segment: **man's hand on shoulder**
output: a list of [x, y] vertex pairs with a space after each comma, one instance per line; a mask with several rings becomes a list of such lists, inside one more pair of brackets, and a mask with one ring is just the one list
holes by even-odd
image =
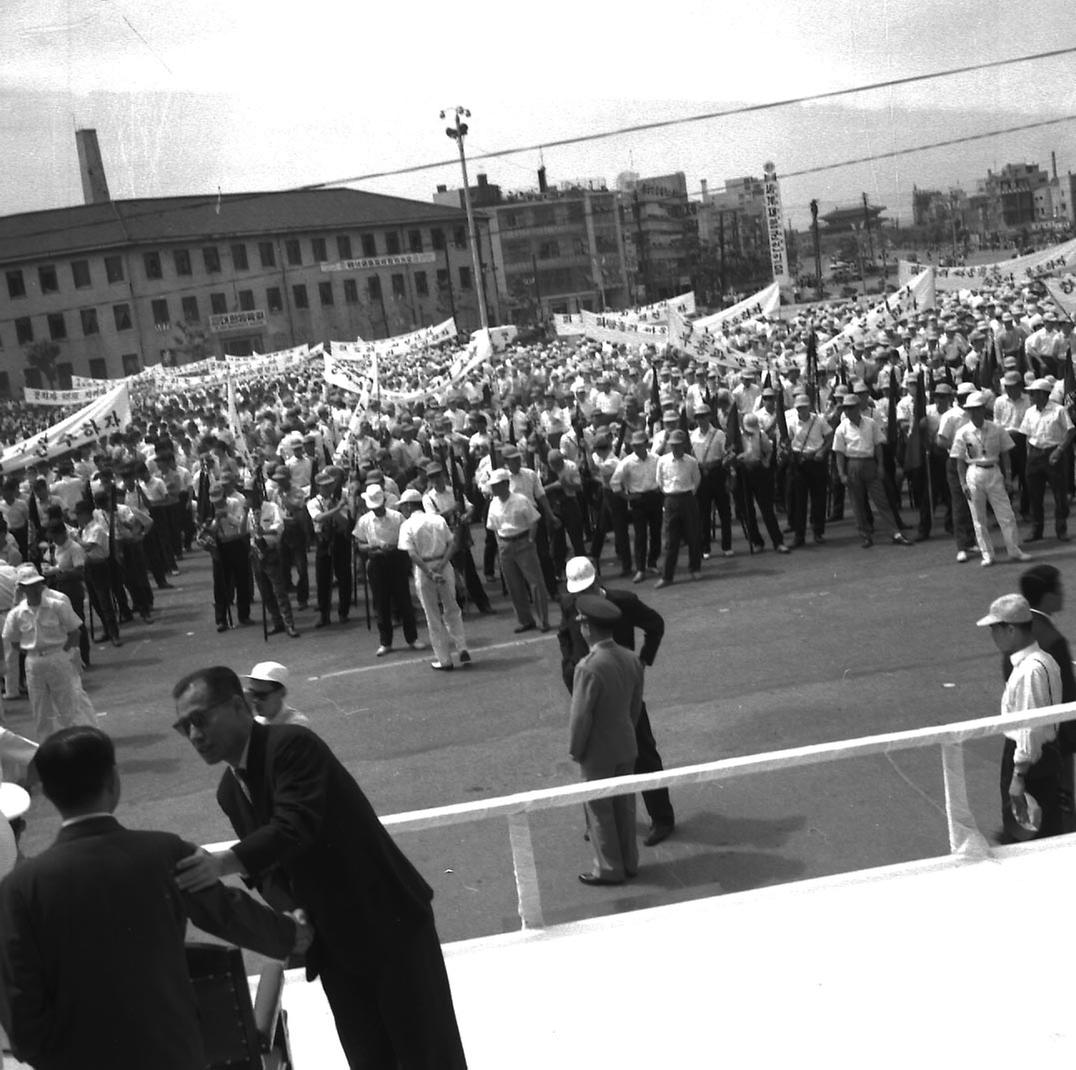
[[190, 855], [179, 860], [175, 869], [175, 881], [182, 892], [199, 892], [210, 888], [225, 876], [242, 872], [242, 868], [236, 856], [230, 850], [216, 856], [199, 847]]
[[284, 912], [295, 922], [296, 928], [295, 942], [291, 951], [291, 956], [301, 956], [306, 954], [313, 942], [316, 932], [303, 909], [298, 908], [294, 911]]

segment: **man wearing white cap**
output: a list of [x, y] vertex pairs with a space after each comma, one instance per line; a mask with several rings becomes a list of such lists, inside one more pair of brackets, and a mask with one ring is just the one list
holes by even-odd
[[970, 420], [957, 433], [954, 446], [961, 489], [969, 502], [976, 539], [982, 556], [981, 565], [986, 568], [994, 562], [994, 548], [988, 526], [987, 507], [989, 503], [1001, 529], [1010, 560], [1029, 561], [1031, 556], [1020, 549], [1016, 521], [1009, 497], [1012, 486], [1009, 456], [1014, 444], [1007, 431], [986, 418], [984, 394], [976, 391], [966, 397], [963, 407]]
[[398, 544], [404, 517], [400, 511], [387, 508], [384, 488], [374, 484], [367, 487], [362, 496], [368, 510], [357, 519], [353, 532], [359, 551], [367, 556], [367, 574], [370, 585], [379, 634], [379, 646], [375, 656], [381, 657], [392, 651], [394, 631], [393, 613], [399, 614], [406, 643], [413, 649], [419, 649], [416, 619], [408, 582], [408, 555]]
[[436, 670], [447, 671], [453, 669], [452, 646], [456, 648], [461, 664], [466, 665], [471, 661], [456, 593], [456, 577], [451, 562], [455, 547], [454, 539], [446, 521], [440, 514], [424, 512], [422, 498], [417, 490], [410, 488], [401, 495], [399, 506], [405, 518], [399, 532], [399, 547], [411, 558], [416, 589], [427, 620], [429, 636], [436, 658], [431, 667]]
[[[1062, 757], [1057, 744], [1057, 724], [1006, 730], [1001, 765], [1000, 786], [1003, 823], [1007, 839], [1028, 839], [1028, 831], [1036, 838], [1062, 833], [1061, 787], [1063, 782]], [[1001, 699], [1001, 714], [1030, 711], [1062, 702], [1062, 682], [1057, 662], [1040, 648], [1033, 635], [1033, 616], [1028, 602], [1022, 595], [1008, 594], [994, 600], [986, 616], [976, 622], [979, 627], [989, 627], [995, 644], [1013, 665]], [[1041, 808], [1041, 816], [1035, 812], [1031, 799]]]
[[1014, 481], [1018, 482], [1020, 489], [1019, 513], [1026, 522], [1029, 509], [1029, 503], [1026, 478], [1027, 438], [1021, 429], [1024, 417], [1031, 402], [1024, 390], [1024, 380], [1018, 371], [1012, 369], [1005, 372], [1001, 380], [1003, 391], [994, 404], [994, 421], [1008, 432], [1014, 443], [1014, 448], [1010, 455], [1010, 467]]
[[957, 550], [956, 560], [961, 564], [969, 560], [969, 553], [975, 546], [975, 536], [969, 501], [964, 494], [958, 470], [954, 443], [959, 430], [969, 422], [969, 417], [962, 405], [967, 396], [975, 390], [972, 383], [961, 383], [957, 389], [957, 403], [943, 413], [940, 419], [934, 442], [946, 452], [946, 481], [949, 488], [952, 513], [952, 529]]
[[288, 669], [281, 663], [268, 661], [256, 664], [247, 675], [240, 678], [243, 686], [244, 695], [255, 715], [255, 720], [262, 724], [299, 724], [309, 726], [309, 717], [286, 703], [289, 674]]
[[19, 646], [26, 655], [26, 677], [37, 742], [42, 742], [61, 727], [87, 723], [96, 725], [96, 716], [69, 652], [78, 645], [81, 623], [66, 597], [45, 587], [45, 580], [31, 564], [19, 567], [18, 582], [25, 599], [8, 612], [3, 629], [3, 639]]
[[531, 593], [543, 632], [548, 630], [548, 598], [534, 540], [540, 516], [537, 509], [526, 496], [510, 492], [510, 471], [502, 468], [491, 471], [488, 487], [492, 493], [485, 526], [495, 534], [503, 574], [519, 623], [514, 630], [517, 634], [533, 630], [536, 625], [530, 602]]
[[1068, 541], [1067, 520], [1069, 513], [1067, 467], [1072, 466], [1068, 448], [1076, 437], [1076, 433], [1065, 407], [1049, 400], [1052, 384], [1046, 379], [1035, 379], [1030, 386], [1031, 404], [1024, 416], [1021, 429], [1027, 437], [1028, 450], [1026, 476], [1032, 522], [1032, 532], [1027, 542], [1042, 540], [1045, 525], [1044, 506], [1045, 491], [1048, 484], [1053, 492], [1055, 533], [1059, 541]]

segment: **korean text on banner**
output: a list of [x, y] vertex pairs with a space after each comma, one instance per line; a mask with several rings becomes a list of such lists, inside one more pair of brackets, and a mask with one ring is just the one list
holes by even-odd
[[668, 343], [686, 353], [696, 360], [703, 360], [713, 365], [729, 370], [738, 370], [748, 367], [758, 367], [761, 362], [757, 357], [745, 355], [727, 348], [721, 336], [705, 332], [695, 332], [692, 324], [673, 308], [668, 313]]
[[627, 322], [640, 323], [665, 323], [670, 309], [684, 315], [693, 315], [696, 309], [695, 291], [689, 291], [679, 296], [640, 307], [610, 313]]
[[108, 381], [101, 381], [95, 386], [82, 386], [69, 390], [57, 390], [39, 389], [28, 387], [24, 388], [24, 399], [27, 404], [54, 406], [84, 405], [93, 399], [106, 393], [110, 385]]
[[[948, 268], [935, 268], [935, 288], [948, 292], [964, 289], [975, 290], [981, 286], [1001, 283], [1011, 279], [1016, 283], [1026, 282], [1040, 276], [1072, 270], [1076, 265], [1076, 239], [1068, 241], [1028, 255], [984, 264], [959, 266]], [[920, 269], [920, 265], [901, 260], [898, 264], [898, 281], [902, 283]]]
[[1045, 280], [1045, 286], [1050, 296], [1058, 307], [1070, 321], [1076, 322], [1076, 278], [1072, 275], [1067, 275], [1060, 279], [1051, 279]]
[[578, 314], [555, 314], [554, 319], [555, 332], [558, 337], [578, 337], [585, 334], [585, 329], [582, 322], [582, 317]]
[[117, 431], [125, 430], [130, 422], [130, 405], [128, 385], [123, 383], [41, 433], [4, 449], [0, 457], [0, 473], [5, 474], [23, 469], [29, 464], [47, 460], [96, 441]]
[[757, 318], [773, 316], [780, 307], [780, 291], [778, 282], [774, 282], [736, 304], [711, 315], [697, 319], [691, 325], [695, 333], [702, 333], [720, 326], [731, 326]]
[[601, 315], [582, 310], [581, 315], [585, 336], [593, 340], [614, 344], [641, 345], [661, 345], [666, 343], [668, 331], [666, 325], [658, 324], [630, 323], [616, 315]]
[[895, 320], [914, 312], [932, 308], [936, 305], [933, 267], [928, 267], [903, 284], [898, 291], [875, 304], [864, 314], [851, 321], [840, 332], [818, 346], [818, 357], [827, 357], [834, 353], [842, 343], [849, 343], [855, 335], [879, 327], [891, 319]]
[[358, 394], [363, 392], [364, 384], [362, 377], [363, 373], [356, 366], [354, 362], [342, 360], [333, 355], [327, 354], [324, 360], [323, 378], [329, 385]]

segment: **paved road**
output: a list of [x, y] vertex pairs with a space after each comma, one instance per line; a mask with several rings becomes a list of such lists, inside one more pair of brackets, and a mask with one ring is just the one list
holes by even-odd
[[[996, 711], [1001, 687], [996, 653], [974, 622], [994, 596], [1015, 588], [1019, 565], [957, 565], [951, 540], [937, 538], [909, 549], [881, 545], [864, 552], [848, 521], [833, 527], [826, 546], [748, 557], [739, 538], [736, 558], [706, 562], [703, 581], [662, 590], [635, 588], [666, 615], [667, 633], [656, 666], [647, 673], [647, 696], [658, 744], [668, 766], [970, 718]], [[315, 633], [312, 614], [302, 617], [303, 637], [263, 642], [260, 627], [216, 634], [209, 599], [208, 559], [202, 555], [186, 562], [176, 590], [159, 593], [157, 623], [128, 630], [122, 650], [98, 649], [86, 684], [118, 749], [125, 785], [119, 817], [134, 827], [168, 827], [200, 843], [230, 838], [213, 796], [218, 777], [171, 728], [170, 686], [185, 670], [222, 661], [242, 671], [261, 658], [281, 659], [293, 669], [293, 698], [357, 777], [380, 813], [386, 814], [574, 782], [578, 772], [566, 755], [566, 705], [555, 635], [513, 638], [511, 612], [498, 596], [498, 615], [466, 622], [476, 662], [469, 670], [436, 675], [411, 652], [375, 659], [376, 638], [359, 619]], [[642, 870], [629, 888], [586, 889], [574, 877], [589, 866], [576, 808], [541, 815], [535, 822], [535, 844], [547, 917], [555, 921], [934, 855], [947, 850], [938, 752], [923, 751], [742, 779], [676, 792], [677, 834], [657, 848], [642, 848]], [[460, 939], [517, 928], [510, 852], [504, 822], [489, 822], [401, 837], [401, 843], [436, 889], [438, 926], [444, 939]], [[1000, 743], [989, 740], [968, 747], [968, 773], [973, 806], [986, 831], [997, 826], [996, 777]], [[33, 853], [55, 834], [56, 816], [42, 799], [33, 810], [26, 845]], [[1068, 570], [1074, 550], [1048, 541], [1035, 554]], [[7, 722], [16, 729], [28, 722], [25, 702], [10, 707]]]

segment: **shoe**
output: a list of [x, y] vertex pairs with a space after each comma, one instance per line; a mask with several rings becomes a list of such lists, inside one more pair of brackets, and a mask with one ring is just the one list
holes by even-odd
[[113, 636], [110, 641], [112, 646], [118, 648], [123, 646], [123, 643], [119, 636]]
[[776, 553], [784, 554], [788, 554], [790, 551], [788, 546], [784, 543], [780, 543], [775, 546]]
[[636, 584], [643, 582], [645, 579], [645, 573], [642, 571], [638, 571], [633, 575], [632, 582]]
[[793, 548], [797, 548], [804, 547], [806, 543], [805, 537], [801, 536], [796, 536], [793, 541], [792, 546]]
[[543, 621], [539, 626], [539, 630], [543, 633], [547, 633], [550, 629], [550, 625], [548, 621]]
[[498, 611], [488, 603], [484, 606], [479, 606], [478, 611], [480, 615], [495, 615]]
[[865, 549], [873, 547], [873, 538], [869, 536], [862, 538], [861, 546]]
[[703, 560], [711, 560], [711, 552], [707, 550], [708, 551], [703, 551], [702, 556], [701, 554]]
[[436, 671], [451, 671], [454, 669], [454, 665], [450, 662], [446, 663], [436, 661], [431, 663], [430, 668]]
[[1056, 540], [1060, 542], [1066, 542], [1070, 541], [1070, 536], [1066, 533], [1060, 532], [1056, 534]]
[[328, 617], [322, 617], [315, 623], [314, 628], [319, 629], [324, 628], [330, 626], [331, 621]]
[[643, 841], [645, 846], [655, 846], [670, 836], [674, 830], [674, 824], [670, 823], [653, 823], [648, 834]]
[[825, 542], [825, 537], [821, 534], [815, 534], [813, 537], [814, 544], [819, 545], [823, 545]]
[[349, 614], [339, 614], [338, 617], [340, 623], [347, 623], [349, 620]]
[[1037, 542], [1043, 540], [1043, 534], [1040, 532], [1033, 532], [1022, 541], [1029, 543]]
[[1010, 559], [1020, 562], [1027, 562], [1033, 560], [1033, 556], [1021, 550], [1014, 555], [1010, 555]]
[[285, 630], [285, 626], [281, 623], [273, 626], [267, 633], [270, 636], [278, 634], [282, 634]]
[[175, 569], [169, 570], [168, 575], [173, 576], [179, 576], [181, 571], [177, 568]]
[[901, 531], [894, 534], [892, 541], [895, 545], [907, 546], [908, 547], [914, 545], [912, 541], [907, 538]]
[[216, 629], [218, 633], [222, 633], [228, 630], [228, 626], [227, 623], [219, 623]]
[[246, 617], [239, 620], [238, 624], [242, 627], [247, 627], [252, 626], [254, 622], [250, 617]]
[[17, 701], [24, 698], [25, 696], [17, 693], [15, 694], [9, 694], [5, 693], [1, 696], [5, 702]]
[[702, 576], [701, 572], [697, 571], [694, 571], [689, 574], [692, 581], [697, 581], [701, 580]]
[[969, 560], [969, 556], [966, 550], [959, 550], [956, 556], [957, 563], [965, 563]]
[[428, 646], [422, 641], [417, 639], [412, 643], [407, 644], [411, 650], [420, 651], [425, 650]]
[[300, 632], [293, 626], [289, 626], [287, 629], [287, 635], [292, 638], [296, 638], [300, 637]]
[[633, 571], [630, 566], [622, 569], [619, 574], [620, 578], [627, 578], [633, 575]]
[[468, 650], [464, 650], [459, 653], [459, 660], [462, 666], [472, 663], [472, 658]]
[[388, 654], [392, 651], [391, 645], [386, 645], [382, 644], [377, 648], [375, 656], [380, 658]]
[[671, 585], [672, 581], [661, 578], [657, 580], [654, 586], [655, 589], [660, 589], [665, 587]]
[[173, 589], [175, 586], [166, 581], [162, 582], [157, 585], [158, 589]]
[[980, 563], [981, 567], [989, 567], [993, 565], [994, 561], [993, 557], [989, 555], [983, 555], [982, 559]]
[[731, 549], [721, 551], [723, 557], [729, 558], [734, 556], [735, 551]]
[[148, 624], [153, 622], [153, 618], [150, 613], [146, 612], [140, 615], [143, 622]]
[[300, 602], [296, 604], [299, 611], [306, 611], [309, 607], [308, 602]]
[[588, 873], [578, 874], [578, 880], [585, 885], [592, 886], [610, 886], [621, 885], [625, 883], [623, 879], [615, 879], [598, 876]]
[[133, 615], [129, 612], [118, 617], [118, 623], [122, 624], [131, 623], [133, 622]]
[[536, 629], [536, 624], [532, 622], [528, 624], [520, 625], [513, 629], [514, 634], [522, 634]]

